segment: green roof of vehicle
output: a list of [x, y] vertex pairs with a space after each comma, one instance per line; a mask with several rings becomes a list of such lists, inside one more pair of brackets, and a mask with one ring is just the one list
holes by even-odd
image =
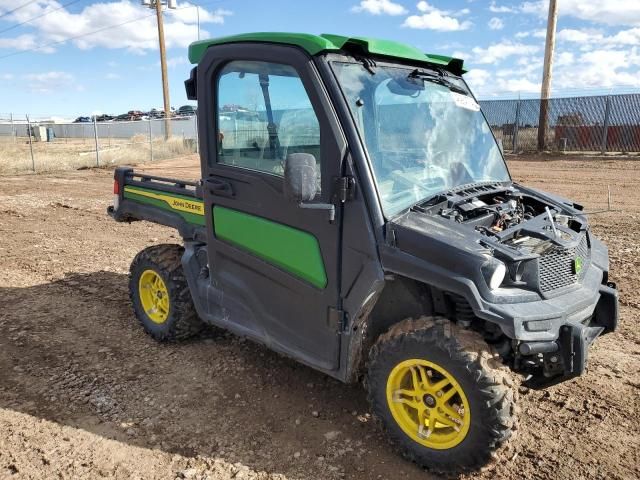
[[222, 37], [193, 42], [189, 48], [189, 59], [192, 64], [199, 64], [209, 46], [241, 42], [260, 42], [295, 45], [307, 51], [311, 56], [324, 52], [339, 51], [350, 45], [362, 48], [365, 53], [444, 66], [463, 72], [462, 65], [462, 60], [442, 55], [426, 54], [414, 47], [394, 41], [362, 37], [351, 37], [329, 34], [316, 35], [301, 33], [269, 32], [256, 32]]

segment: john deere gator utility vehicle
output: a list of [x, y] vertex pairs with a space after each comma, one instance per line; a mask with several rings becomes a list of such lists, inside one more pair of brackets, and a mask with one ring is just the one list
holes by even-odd
[[589, 347], [596, 337], [617, 328], [618, 297], [615, 285], [608, 280], [609, 261], [606, 247], [591, 234], [582, 205], [513, 182], [497, 143], [463, 76], [463, 62], [390, 41], [329, 35], [253, 33], [192, 43], [188, 56], [195, 66], [185, 84], [189, 99], [196, 100], [202, 180], [195, 182], [144, 175], [124, 167], [115, 171], [115, 202], [108, 212], [118, 221], [146, 220], [178, 229], [184, 245], [156, 245], [139, 252], [131, 265], [130, 292], [135, 314], [147, 332], [159, 341], [186, 338], [209, 323], [250, 338], [344, 382], [364, 380], [373, 412], [404, 456], [431, 470], [448, 473], [469, 471], [485, 465], [516, 429], [515, 404], [519, 377], [531, 388], [544, 388], [583, 373]]

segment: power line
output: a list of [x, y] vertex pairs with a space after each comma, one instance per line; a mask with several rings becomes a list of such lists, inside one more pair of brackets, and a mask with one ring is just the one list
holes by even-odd
[[[25, 53], [36, 51], [44, 48], [51, 47], [65, 43], [65, 42], [74, 40], [95, 34], [104, 31], [148, 18], [155, 15], [155, 13], [143, 16], [117, 24], [111, 25], [100, 29], [75, 36], [51, 43], [39, 45], [35, 47], [17, 51], [4, 55], [0, 56], [0, 60], [6, 58]], [[181, 7], [174, 10], [180, 10], [199, 7], [197, 5], [192, 5], [185, 7]], [[205, 4], [217, 3], [222, 0], [214, 0], [209, 2], [202, 2]], [[81, 0], [74, 0], [74, 3]]]
[[37, 16], [31, 18], [22, 22], [9, 27], [2, 30], [0, 30], [0, 34], [14, 29], [25, 24], [29, 23], [34, 20], [41, 18], [62, 9], [73, 4], [77, 3], [83, 0], [73, 0], [52, 10], [48, 10], [41, 14]]
[[32, 0], [30, 1], [25, 3], [2, 14], [0, 14], [0, 18], [2, 18], [11, 14], [16, 11], [29, 5], [33, 3], [38, 0]]
[[27, 49], [14, 52], [1, 56], [0, 55], [0, 59], [6, 58], [20, 54], [38, 50], [49, 47], [55, 46], [66, 42], [95, 34], [112, 28], [116, 28], [120, 26], [138, 21], [156, 15], [155, 14], [145, 15], [145, 16], [130, 20], [117, 24], [108, 26], [94, 31], [64, 39], [63, 40], [42, 45]]

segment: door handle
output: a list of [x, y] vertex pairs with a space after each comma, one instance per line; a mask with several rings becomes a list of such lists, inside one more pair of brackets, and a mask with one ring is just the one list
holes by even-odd
[[224, 180], [212, 178], [210, 178], [204, 181], [206, 187], [209, 191], [211, 193], [218, 196], [230, 197], [234, 196], [233, 188], [230, 182]]

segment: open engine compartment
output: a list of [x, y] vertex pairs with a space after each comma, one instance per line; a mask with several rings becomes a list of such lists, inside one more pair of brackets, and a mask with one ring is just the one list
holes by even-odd
[[513, 187], [504, 187], [498, 184], [479, 186], [458, 191], [446, 193], [446, 205], [441, 204], [437, 205], [439, 215], [459, 223], [473, 227], [478, 231], [487, 235], [492, 235], [502, 232], [544, 213], [547, 205], [539, 200], [523, 194]]

